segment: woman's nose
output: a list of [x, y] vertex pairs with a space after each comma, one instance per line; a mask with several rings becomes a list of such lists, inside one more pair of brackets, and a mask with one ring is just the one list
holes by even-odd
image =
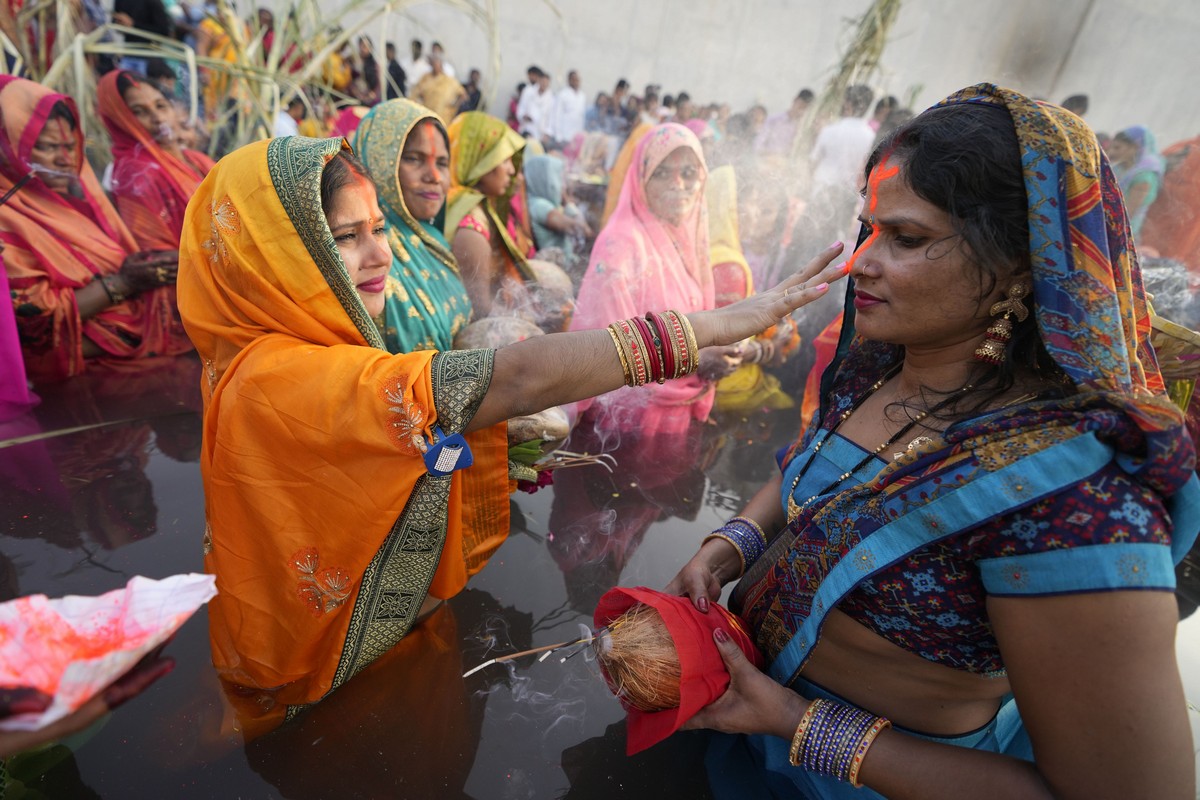
[[386, 237], [379, 237], [374, 240], [377, 246], [377, 249], [373, 263], [373, 266], [390, 266], [392, 259], [392, 255], [390, 247]]

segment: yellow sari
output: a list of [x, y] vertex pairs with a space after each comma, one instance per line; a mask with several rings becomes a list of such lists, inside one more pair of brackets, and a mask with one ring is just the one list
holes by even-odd
[[[706, 186], [706, 201], [708, 206], [709, 250], [713, 273], [715, 303], [718, 308], [754, 294], [753, 275], [741, 249], [737, 213], [737, 185], [733, 167], [728, 165], [711, 170]], [[748, 413], [766, 408], [779, 410], [794, 407], [794, 401], [783, 391], [777, 378], [766, 373], [760, 364], [743, 364], [734, 372], [717, 382], [716, 403], [718, 411], [733, 413]], [[774, 327], [760, 338], [771, 339], [776, 331]]]
[[[223, 15], [224, 19], [207, 15], [197, 26], [198, 54], [233, 64], [237, 62], [239, 51], [244, 51], [248, 34], [246, 26], [226, 7], [216, 12]], [[222, 110], [221, 106], [227, 98], [231, 87], [229, 75], [213, 68], [204, 68], [203, 100], [205, 114], [210, 118], [217, 118]], [[236, 42], [231, 32], [235, 32], [241, 38]]]
[[526, 141], [501, 120], [481, 112], [472, 111], [458, 115], [447, 128], [451, 161], [451, 185], [446, 204], [444, 232], [447, 240], [452, 243], [460, 225], [475, 207], [481, 205], [500, 239], [500, 247], [493, 246], [493, 252], [499, 249], [504, 263], [501, 271], [520, 281], [535, 281], [536, 277], [526, 262], [528, 242], [522, 242], [512, 216], [512, 201], [520, 183], [516, 178], [511, 182], [508, 195], [500, 202], [485, 196], [475, 187], [479, 180], [508, 159], [512, 159], [516, 176], [522, 175], [522, 162]]
[[344, 145], [342, 140], [292, 137], [249, 144], [221, 160], [204, 181], [188, 207], [182, 238], [178, 291], [181, 316], [204, 364], [205, 417], [201, 464], [206, 500], [205, 566], [217, 576], [218, 596], [209, 608], [213, 661], [227, 681], [270, 692], [290, 714], [326, 695], [394, 646], [412, 629], [424, 598], [456, 595], [505, 539], [508, 529], [506, 425], [500, 424], [468, 436], [476, 465], [443, 478], [431, 476], [410, 438], [413, 432], [429, 434], [435, 422], [448, 436], [468, 425], [490, 383], [493, 350], [389, 355], [378, 329], [357, 296], [326, 223], [320, 200], [321, 171]]

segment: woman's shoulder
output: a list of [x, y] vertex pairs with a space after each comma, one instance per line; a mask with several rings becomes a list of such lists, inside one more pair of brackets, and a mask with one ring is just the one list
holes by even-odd
[[[1086, 477], [1050, 493], [1032, 503], [990, 521], [970, 533], [970, 542], [986, 579], [1014, 593], [1037, 574], [1048, 584], [1071, 582], [1074, 590], [1088, 589], [1094, 581], [1113, 583], [1124, 569], [1126, 579], [1154, 580], [1153, 566], [1169, 571], [1172, 522], [1163, 497], [1131, 476], [1114, 459]], [[1028, 560], [1027, 568], [1017, 565]]]
[[460, 221], [457, 226], [459, 230], [465, 229], [473, 231], [481, 236], [486, 240], [490, 241], [492, 237], [492, 224], [483, 208], [483, 204], [479, 204], [466, 213]]

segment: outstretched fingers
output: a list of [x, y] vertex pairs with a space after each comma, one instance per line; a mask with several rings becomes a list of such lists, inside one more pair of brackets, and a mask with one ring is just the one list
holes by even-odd
[[[837, 241], [821, 251], [805, 265], [783, 280], [774, 289], [786, 289], [805, 282], [811, 285], [822, 281], [816, 280], [819, 275], [826, 272], [835, 259], [843, 253], [844, 247], [843, 242]], [[830, 275], [837, 274], [835, 269]]]
[[847, 264], [843, 262], [832, 263], [844, 248], [840, 242], [836, 242], [818, 255], [802, 270], [779, 283], [773, 290], [782, 294], [780, 299], [786, 309], [781, 316], [785, 315], [816, 299], [828, 291], [829, 285], [848, 274]]

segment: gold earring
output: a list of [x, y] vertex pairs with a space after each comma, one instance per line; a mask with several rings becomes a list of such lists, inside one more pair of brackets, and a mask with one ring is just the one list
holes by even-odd
[[995, 365], [1002, 363], [1005, 356], [1006, 347], [1012, 336], [1013, 323], [1010, 317], [1015, 316], [1018, 322], [1024, 321], [1029, 316], [1029, 311], [1021, 301], [1030, 293], [1030, 285], [1022, 280], [1011, 285], [1007, 293], [1007, 299], [995, 303], [990, 310], [990, 315], [996, 318], [987, 331], [983, 342], [975, 351], [974, 356], [976, 360]]

